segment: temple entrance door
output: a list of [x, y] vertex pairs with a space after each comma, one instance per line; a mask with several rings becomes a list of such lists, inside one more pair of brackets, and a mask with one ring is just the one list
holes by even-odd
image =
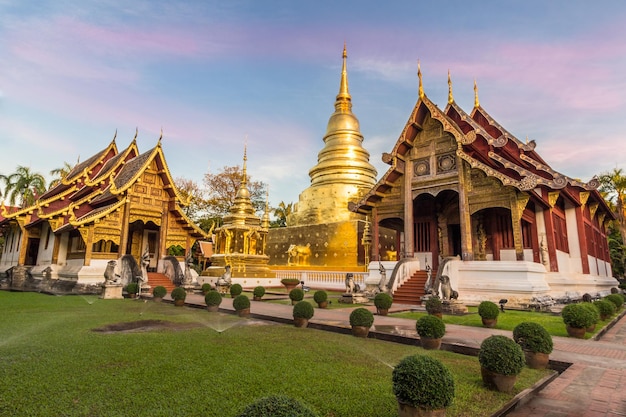
[[462, 249], [461, 240], [461, 231], [460, 224], [449, 224], [448, 227], [448, 232], [449, 246], [452, 251], [451, 256], [461, 256]]
[[154, 230], [144, 230], [144, 244], [145, 248], [147, 248], [150, 259], [150, 262], [148, 266], [148, 271], [156, 271], [157, 265], [158, 255], [157, 250], [158, 252], [158, 231]]
[[38, 238], [28, 238], [27, 248], [25, 260], [25, 265], [35, 265], [37, 260], [37, 255], [39, 247], [40, 239]]

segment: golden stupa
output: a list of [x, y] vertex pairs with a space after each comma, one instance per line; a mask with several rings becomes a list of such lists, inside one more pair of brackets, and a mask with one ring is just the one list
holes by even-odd
[[343, 61], [339, 90], [335, 103], [335, 111], [330, 117], [324, 139], [324, 147], [318, 154], [317, 164], [309, 170], [310, 186], [302, 192], [292, 214], [287, 219], [287, 227], [270, 229], [267, 250], [272, 268], [284, 266], [299, 269], [311, 266], [352, 269], [365, 266], [367, 258], [362, 241], [366, 223], [365, 216], [349, 211], [348, 202], [357, 201], [376, 184], [377, 171], [369, 161], [369, 153], [362, 145], [364, 138], [360, 131], [359, 121], [352, 112], [352, 100], [348, 87], [347, 64], [347, 52], [344, 44]]
[[269, 222], [269, 215], [266, 204], [266, 212], [262, 219], [256, 216], [247, 185], [246, 151], [244, 151], [242, 180], [233, 204], [228, 215], [224, 216], [224, 224], [215, 230], [215, 246], [214, 253], [211, 257], [211, 265], [201, 275], [212, 277], [221, 277], [228, 264], [231, 268], [231, 278], [273, 278], [277, 275], [268, 268], [269, 257], [265, 253]]

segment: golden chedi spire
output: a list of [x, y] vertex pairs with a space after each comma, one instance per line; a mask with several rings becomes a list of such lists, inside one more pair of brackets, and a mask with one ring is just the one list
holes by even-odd
[[423, 99], [425, 94], [424, 93], [422, 76], [420, 64], [420, 63], [419, 59], [417, 63], [418, 69], [417, 73], [418, 77], [418, 84], [419, 82], [418, 90], [418, 94], [420, 99]]
[[476, 108], [480, 107], [478, 95], [478, 89], [476, 79], [474, 79], [474, 96], [475, 100], [474, 103], [474, 107]]
[[251, 201], [250, 193], [247, 187], [247, 147], [244, 147], [243, 165], [241, 182], [234, 201], [231, 207], [229, 214], [224, 217], [224, 227], [235, 224], [240, 225], [247, 224], [256, 225], [260, 225], [260, 219], [256, 216], [254, 208]]
[[345, 44], [342, 55], [343, 60], [339, 90], [335, 103], [335, 111], [329, 118], [326, 133], [323, 139], [325, 144], [323, 148], [318, 154], [318, 163], [308, 172], [311, 179], [311, 186], [300, 195], [299, 201], [288, 225], [317, 224], [330, 221], [341, 221], [354, 218], [353, 214], [347, 208], [348, 202], [358, 200], [363, 194], [371, 189], [376, 182], [377, 171], [369, 161], [369, 153], [362, 145], [363, 137], [360, 131], [359, 121], [352, 112], [352, 104], [348, 86], [347, 63], [347, 50]]
[[450, 70], [448, 70], [448, 103], [450, 104], [454, 103], [454, 99], [452, 89], [452, 83], [451, 79]]

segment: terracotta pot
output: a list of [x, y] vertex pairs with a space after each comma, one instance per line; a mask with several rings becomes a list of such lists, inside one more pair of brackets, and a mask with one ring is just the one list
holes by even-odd
[[446, 409], [431, 410], [418, 407], [414, 407], [410, 405], [398, 401], [398, 413], [399, 417], [445, 417], [446, 413]]
[[587, 328], [586, 327], [586, 332], [593, 332], [595, 329], [596, 328], [596, 324], [595, 323], [593, 324]]
[[360, 337], [367, 338], [369, 331], [370, 328], [365, 326], [352, 326], [352, 335], [356, 337]]
[[421, 347], [427, 350], [439, 350], [441, 345], [442, 340], [443, 339], [439, 338], [420, 337], [420, 343]]
[[304, 318], [294, 318], [294, 323], [295, 327], [302, 328], [306, 328], [308, 325], [308, 319]]
[[237, 313], [239, 317], [248, 317], [250, 314], [250, 308], [246, 308], [246, 309], [237, 310]]
[[219, 305], [209, 305], [211, 306], [207, 306], [207, 311], [210, 312], [218, 312], [219, 310]]
[[501, 392], [510, 393], [514, 387], [517, 377], [516, 375], [504, 375], [495, 373], [481, 366], [481, 374], [484, 384], [489, 388]]
[[186, 305], [185, 304], [185, 300], [183, 299], [178, 299], [174, 300], [174, 305], [178, 307]]
[[549, 362], [549, 355], [541, 352], [535, 352], [524, 350], [525, 357], [527, 366], [532, 369], [546, 369]]
[[262, 297], [257, 296], [253, 296], [253, 301], [261, 301], [262, 299]]
[[153, 301], [156, 302], [162, 302], [163, 298], [161, 297], [153, 297]]
[[328, 304], [328, 301], [325, 301], [318, 303], [318, 307], [322, 309], [323, 309], [327, 308]]
[[488, 319], [482, 318], [482, 323], [484, 327], [490, 328], [494, 328], [497, 324], [497, 319]]
[[442, 319], [443, 315], [443, 313], [442, 312], [439, 312], [435, 313], [427, 313], [429, 314], [437, 317]]
[[566, 329], [569, 336], [575, 338], [584, 339], [586, 331], [586, 328], [577, 328], [566, 325]]
[[299, 285], [300, 284], [282, 284], [285, 286], [287, 293], [288, 293]]
[[383, 316], [387, 316], [388, 314], [388, 309], [377, 308], [377, 314]]

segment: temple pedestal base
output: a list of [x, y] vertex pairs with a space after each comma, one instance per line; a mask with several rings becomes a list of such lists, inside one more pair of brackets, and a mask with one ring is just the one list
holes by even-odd
[[120, 284], [103, 284], [102, 287], [101, 299], [123, 299], [122, 290], [123, 286]]

